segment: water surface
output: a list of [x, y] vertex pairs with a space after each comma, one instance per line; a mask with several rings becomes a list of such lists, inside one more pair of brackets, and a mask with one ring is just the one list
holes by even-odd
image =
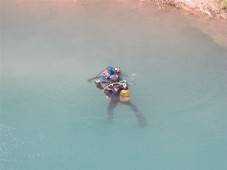
[[[227, 49], [218, 44], [205, 34], [191, 26], [187, 16], [183, 16], [174, 10], [160, 10], [150, 2], [146, 1], [33, 1], [1, 1], [1, 78], [0, 169], [5, 170], [125, 170], [174, 170], [226, 170], [226, 150], [226, 64]], [[107, 111], [108, 101], [102, 93], [92, 84], [86, 81], [108, 65], [119, 66], [130, 76], [136, 79], [136, 85], [130, 87], [132, 101], [140, 110], [148, 122], [148, 126], [142, 128], [138, 126], [135, 116], [130, 108], [120, 104], [115, 110], [114, 120], [111, 124], [107, 120]]]

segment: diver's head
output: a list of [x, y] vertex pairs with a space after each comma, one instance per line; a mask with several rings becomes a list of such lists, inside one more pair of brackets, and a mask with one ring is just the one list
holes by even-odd
[[110, 73], [108, 72], [103, 72], [103, 75], [105, 79], [108, 79], [110, 77]]
[[115, 75], [116, 74], [120, 74], [121, 72], [121, 71], [120, 67], [115, 67], [114, 70]]
[[118, 75], [114, 74], [115, 75], [111, 75], [110, 78], [111, 82], [118, 82], [119, 80], [119, 79]]

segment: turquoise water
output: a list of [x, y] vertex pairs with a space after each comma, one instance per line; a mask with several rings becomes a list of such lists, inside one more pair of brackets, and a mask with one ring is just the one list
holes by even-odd
[[[158, 7], [146, 1], [7, 1], [1, 1], [1, 84], [0, 139], [0, 170], [155, 170], [226, 170], [226, 97], [227, 49], [216, 44], [212, 39], [190, 26], [186, 16], [182, 16], [177, 12], [170, 10], [158, 10]], [[140, 110], [148, 123], [147, 127], [139, 127], [135, 116], [131, 109], [124, 105], [119, 104], [116, 108], [113, 123], [107, 122], [107, 111], [108, 101], [102, 93], [92, 83], [88, 83], [87, 79], [93, 76], [108, 65], [120, 66], [125, 72], [136, 80], [136, 85], [130, 87], [133, 102]]]

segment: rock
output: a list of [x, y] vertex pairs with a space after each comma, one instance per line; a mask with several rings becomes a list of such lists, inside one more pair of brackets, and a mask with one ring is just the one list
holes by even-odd
[[227, 10], [225, 9], [227, 5], [227, 0], [159, 0], [161, 3], [166, 4], [177, 7], [178, 8], [183, 9], [188, 12], [196, 14], [200, 13], [201, 14], [205, 14], [209, 16], [210, 17], [218, 17], [227, 20]]

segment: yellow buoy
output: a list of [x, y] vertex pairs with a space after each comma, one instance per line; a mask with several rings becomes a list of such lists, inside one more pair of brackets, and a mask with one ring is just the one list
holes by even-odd
[[120, 93], [120, 99], [119, 97], [120, 101], [121, 102], [127, 102], [131, 99], [130, 98], [129, 90], [121, 90]]

